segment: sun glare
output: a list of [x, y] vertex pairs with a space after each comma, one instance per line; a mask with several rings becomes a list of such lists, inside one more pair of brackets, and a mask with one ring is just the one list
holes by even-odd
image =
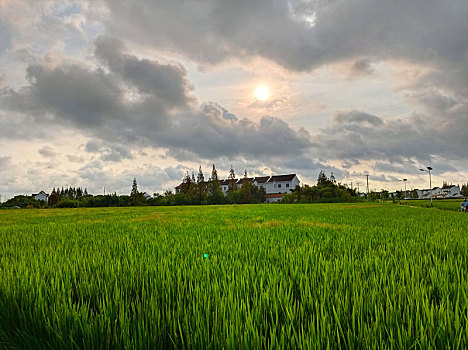
[[263, 101], [264, 101], [268, 98], [269, 94], [269, 91], [267, 87], [262, 85], [263, 86], [258, 86], [255, 90], [255, 96], [258, 100]]

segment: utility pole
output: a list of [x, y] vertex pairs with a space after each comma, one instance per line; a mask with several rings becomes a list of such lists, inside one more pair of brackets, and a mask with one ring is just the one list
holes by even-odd
[[399, 181], [403, 181], [405, 185], [405, 193], [404, 191], [405, 195], [405, 199], [404, 197], [405, 201], [405, 204], [407, 204], [407, 188], [406, 186], [407, 180], [405, 177], [404, 179], [400, 179]]
[[431, 171], [434, 169], [431, 167], [426, 167], [426, 169], [418, 169], [421, 171], [427, 172], [429, 173], [430, 187], [431, 206], [432, 208], [433, 206], [433, 197], [432, 199], [433, 195], [432, 191], [431, 176]]
[[105, 197], [106, 194], [105, 189], [105, 185], [104, 188], [103, 193]]
[[364, 175], [366, 176], [367, 186], [367, 201], [371, 200], [370, 199], [369, 196], [369, 180], [368, 180], [370, 175], [368, 174]]
[[359, 187], [360, 183], [359, 182], [355, 183], [357, 184], [358, 193], [359, 195]]

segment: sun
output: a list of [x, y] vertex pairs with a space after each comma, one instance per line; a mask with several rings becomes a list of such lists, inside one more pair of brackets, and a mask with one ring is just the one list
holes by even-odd
[[268, 97], [269, 95], [269, 91], [267, 87], [263, 85], [261, 85], [256, 88], [254, 93], [256, 98], [261, 101], [265, 101]]

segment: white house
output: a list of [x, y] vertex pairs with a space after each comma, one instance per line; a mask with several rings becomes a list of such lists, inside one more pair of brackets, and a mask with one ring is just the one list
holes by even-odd
[[444, 185], [440, 190], [440, 196], [443, 198], [461, 198], [462, 196], [460, 192], [460, 189], [458, 185]]
[[[228, 180], [220, 180], [220, 186], [223, 193], [224, 194], [226, 195], [228, 191], [229, 187], [230, 180], [226, 179]], [[233, 180], [237, 183], [238, 180], [236, 179]]]
[[33, 197], [37, 200], [46, 202], [48, 199], [49, 194], [48, 194], [41, 190], [40, 192], [36, 194], [32, 194]]
[[142, 193], [146, 200], [150, 199], [153, 197], [151, 195], [146, 192], [144, 192]]
[[460, 192], [460, 189], [458, 185], [445, 185], [441, 188], [437, 187], [432, 188], [432, 192], [431, 189], [423, 189], [421, 190], [417, 189], [416, 191], [418, 195], [418, 199], [430, 199], [431, 197], [431, 192], [432, 194], [432, 198], [436, 198], [440, 199], [447, 198], [461, 198], [463, 197]]
[[[287, 193], [291, 193], [295, 188], [301, 184], [296, 174], [289, 174], [287, 175], [264, 176], [244, 179], [234, 179], [237, 188], [241, 188], [244, 181], [249, 181], [255, 186], [264, 188], [266, 193], [266, 203], [272, 203], [281, 201], [283, 195]], [[226, 195], [229, 189], [230, 179], [224, 179], [219, 181], [222, 192]], [[176, 194], [180, 192], [181, 184], [175, 187]]]

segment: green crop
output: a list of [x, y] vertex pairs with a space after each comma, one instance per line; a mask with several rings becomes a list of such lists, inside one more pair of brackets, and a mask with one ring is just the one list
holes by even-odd
[[468, 341], [468, 214], [392, 205], [342, 204], [264, 205], [124, 208], [0, 211], [0, 348], [72, 349], [77, 348], [226, 348], [467, 348]]
[[[461, 203], [465, 200], [463, 199], [434, 199], [433, 202], [433, 207], [438, 209], [456, 211], [460, 212], [461, 210]], [[400, 202], [403, 204], [409, 204], [407, 205], [413, 206], [417, 206], [429, 208], [431, 205], [431, 201], [429, 200], [408, 200], [407, 203], [403, 201]]]

